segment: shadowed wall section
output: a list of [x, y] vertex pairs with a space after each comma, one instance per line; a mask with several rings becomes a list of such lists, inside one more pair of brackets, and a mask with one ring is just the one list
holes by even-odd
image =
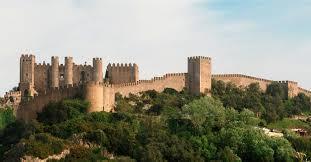
[[65, 99], [72, 98], [73, 98], [79, 94], [82, 93], [83, 89], [81, 86], [67, 86], [69, 87], [65, 87], [55, 88], [40, 94], [39, 96], [34, 96], [32, 100], [27, 101], [23, 101], [20, 105], [20, 107], [17, 111], [17, 119], [22, 119], [28, 121], [33, 120], [31, 119], [36, 119], [37, 115], [37, 113], [42, 112], [42, 109], [51, 102], [58, 102]]

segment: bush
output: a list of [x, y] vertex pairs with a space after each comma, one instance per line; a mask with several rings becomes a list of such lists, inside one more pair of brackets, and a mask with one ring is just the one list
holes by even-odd
[[76, 118], [86, 113], [89, 106], [89, 104], [88, 102], [76, 99], [74, 100], [66, 100], [59, 102], [55, 103], [51, 103], [45, 107], [41, 113], [38, 113], [38, 121], [50, 125], [63, 122], [70, 119]]
[[65, 149], [65, 145], [63, 140], [56, 138], [50, 135], [50, 134], [43, 133], [41, 134], [37, 134], [32, 136], [27, 140], [23, 140], [22, 143], [24, 143], [25, 151], [24, 155], [30, 155], [36, 157], [38, 157], [42, 159], [46, 158], [50, 155], [59, 154]]
[[11, 108], [0, 108], [0, 130], [4, 128], [9, 124], [15, 121], [15, 117], [13, 111], [13, 109]]

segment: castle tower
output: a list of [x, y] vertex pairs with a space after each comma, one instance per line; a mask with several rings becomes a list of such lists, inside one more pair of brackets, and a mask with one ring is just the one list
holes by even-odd
[[20, 59], [20, 81], [19, 86], [20, 90], [22, 93], [22, 97], [25, 97], [34, 96], [35, 92], [34, 87], [34, 76], [35, 60], [35, 56], [33, 55], [22, 55]]
[[100, 112], [104, 110], [104, 88], [103, 84], [98, 82], [91, 81], [87, 83], [85, 87], [85, 91], [84, 96], [85, 100], [89, 101], [90, 105], [91, 104], [87, 111], [88, 112]]
[[210, 95], [211, 87], [211, 67], [212, 69], [211, 62], [211, 58], [207, 57], [200, 56], [197, 56], [193, 57], [189, 57], [188, 60], [188, 84], [187, 86], [190, 93], [195, 95], [199, 95], [202, 93], [208, 95]]
[[54, 88], [59, 87], [59, 76], [60, 78], [59, 69], [59, 58], [57, 56], [53, 56], [51, 59], [51, 65], [52, 63], [51, 68], [51, 88]]
[[139, 72], [137, 64], [134, 63], [131, 67], [131, 65], [130, 63], [131, 71], [132, 75], [130, 75], [134, 78], [131, 78], [132, 83], [133, 82], [137, 82], [139, 79]]
[[71, 57], [65, 57], [65, 70], [64, 81], [65, 85], [73, 85], [73, 58]]
[[137, 64], [131, 64], [133, 63], [127, 64], [118, 64], [120, 63], [114, 64], [116, 63], [111, 64], [109, 63], [107, 67], [106, 76], [106, 78], [110, 84], [115, 84], [130, 83], [137, 82], [139, 79], [139, 72]]
[[93, 66], [94, 70], [93, 75], [93, 81], [101, 83], [103, 82], [103, 72], [102, 59], [100, 58], [93, 58]]

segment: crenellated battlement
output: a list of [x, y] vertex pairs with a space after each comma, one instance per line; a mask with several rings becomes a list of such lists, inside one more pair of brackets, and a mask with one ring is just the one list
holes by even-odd
[[90, 81], [86, 83], [88, 87], [89, 86], [104, 86], [104, 83], [96, 81]]
[[57, 56], [52, 56], [51, 59], [53, 60], [57, 59], [58, 61], [59, 57]]
[[107, 71], [106, 76], [109, 78], [107, 78], [110, 84], [117, 84], [126, 83], [137, 82], [138, 80], [139, 71], [138, 70], [138, 66], [134, 63], [124, 63], [126, 64], [120, 63], [109, 63], [107, 67]]
[[35, 63], [35, 67], [40, 68], [47, 68], [51, 66], [50, 63], [42, 62], [44, 63]]
[[[80, 65], [74, 64], [74, 68], [81, 69], [81, 70], [84, 69], [91, 69], [94, 67], [91, 65]], [[64, 67], [64, 66], [62, 63], [60, 66]]]
[[109, 63], [107, 67], [110, 68], [130, 68], [137, 67], [137, 64], [135, 63]]
[[21, 60], [26, 61], [30, 61], [35, 59], [35, 56], [31, 54], [22, 54], [21, 56]]
[[102, 58], [93, 58], [93, 61], [102, 61]]
[[294, 84], [298, 85], [298, 82], [286, 80], [284, 81], [279, 81], [279, 83], [288, 84]]
[[167, 80], [171, 78], [185, 78], [187, 74], [188, 73], [170, 73], [166, 74], [160, 77], [155, 77], [150, 80], [140, 80], [136, 82], [125, 83], [117, 84], [112, 84], [112, 87], [122, 87], [133, 86], [137, 86], [141, 84], [151, 84], [156, 83]]
[[103, 83], [103, 86], [109, 88], [113, 88], [113, 85], [105, 83]]
[[167, 77], [182, 76], [186, 76], [188, 74], [186, 73], [169, 73], [167, 74], [166, 74], [163, 76], [164, 78]]
[[50, 94], [54, 92], [67, 90], [79, 88], [83, 85], [78, 84], [74, 84], [72, 85], [63, 85], [58, 87], [54, 87], [46, 90], [41, 93], [34, 95], [34, 99], [35, 97], [39, 97], [41, 96]]
[[212, 78], [219, 78], [224, 77], [231, 78], [229, 77], [244, 78], [251, 79], [255, 81], [266, 82], [273, 82], [273, 80], [270, 80], [256, 77], [240, 74], [214, 74], [213, 73]]
[[207, 60], [211, 61], [212, 59], [210, 57], [200, 56], [191, 56], [193, 57], [188, 57], [188, 59], [189, 61], [194, 60], [204, 59]]

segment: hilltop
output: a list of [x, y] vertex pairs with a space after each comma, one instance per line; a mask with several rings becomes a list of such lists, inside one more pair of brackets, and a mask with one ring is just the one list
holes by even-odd
[[[193, 95], [186, 90], [180, 92], [167, 88], [163, 92], [149, 91], [143, 92], [138, 95], [123, 96], [119, 94], [116, 95], [116, 105], [114, 113], [100, 112], [86, 113], [90, 103], [78, 98], [49, 104], [38, 114], [38, 118], [28, 123], [17, 121], [11, 121], [1, 132], [0, 140], [3, 160], [8, 161], [37, 158], [44, 159], [56, 157], [64, 161], [94, 161], [99, 160], [130, 161], [208, 161], [212, 160], [235, 161], [295, 161], [310, 158], [311, 152], [310, 121], [296, 120], [302, 122], [293, 126], [301, 128], [309, 132], [303, 136], [291, 131], [292, 126], [283, 125], [282, 128], [275, 125], [296, 115], [310, 114], [311, 107], [310, 98], [302, 94], [289, 99], [286, 94], [286, 87], [280, 83], [274, 83], [268, 86], [266, 91], [262, 91], [257, 83], [244, 88], [238, 87], [233, 84], [214, 80], [211, 93], [213, 97]], [[261, 128], [267, 127], [278, 129], [285, 136], [281, 137], [269, 137]]]

